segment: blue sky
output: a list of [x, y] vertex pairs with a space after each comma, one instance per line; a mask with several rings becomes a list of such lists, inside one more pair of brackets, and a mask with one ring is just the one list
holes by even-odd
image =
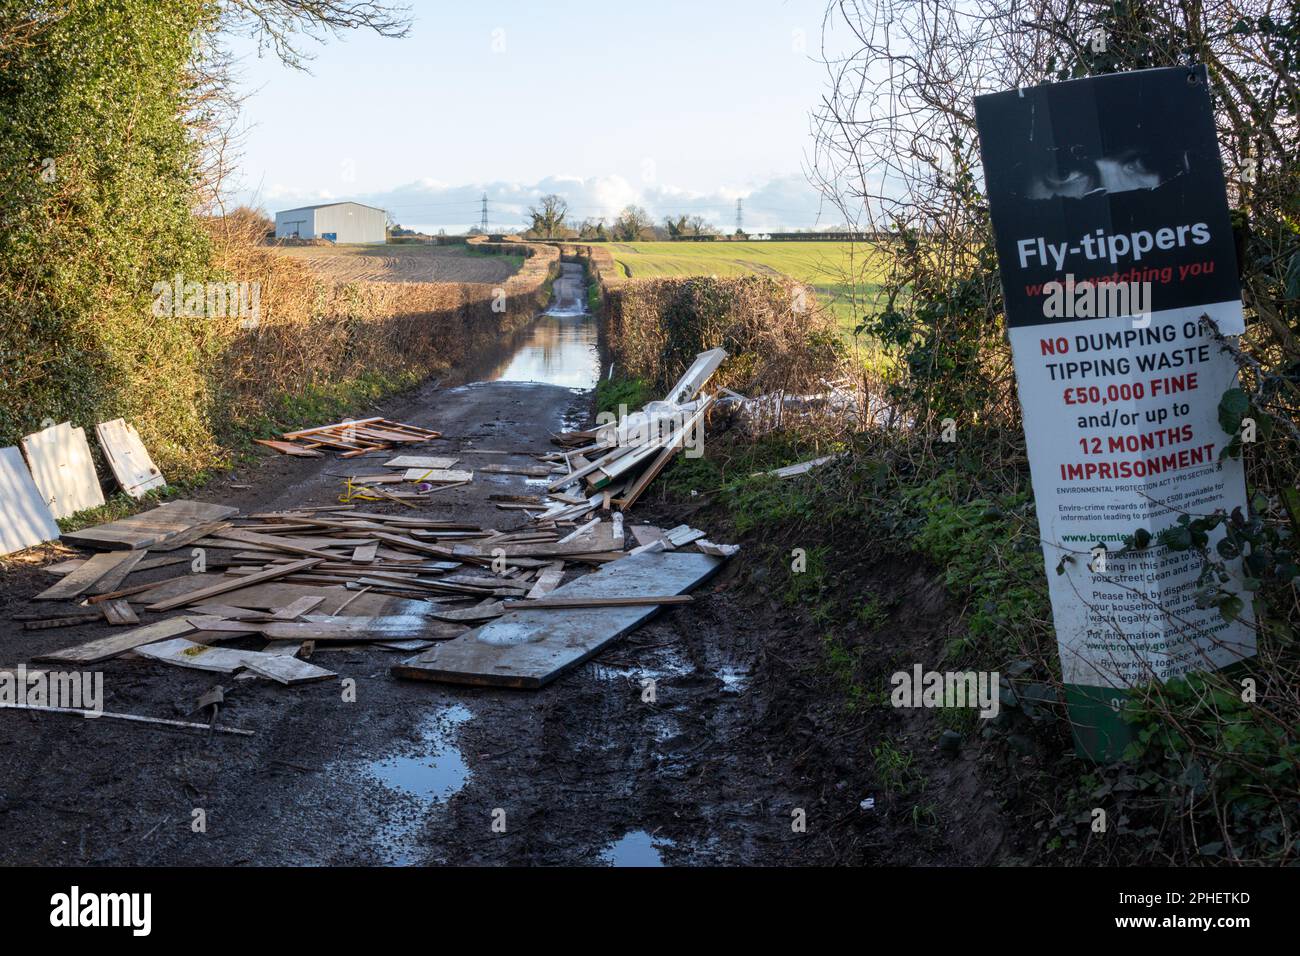
[[[665, 0], [641, 4], [506, 0], [414, 0], [414, 26], [406, 39], [383, 39], [367, 33], [347, 33], [320, 45], [306, 41], [310, 74], [292, 70], [248, 40], [232, 40], [243, 95], [241, 156], [232, 191], [236, 201], [256, 203], [271, 211], [320, 200], [355, 199], [388, 208], [403, 225], [459, 230], [478, 221], [477, 198], [487, 191], [493, 226], [520, 223], [524, 206], [549, 190], [567, 196], [575, 218], [611, 216], [630, 201], [642, 204], [658, 217], [676, 211], [703, 214], [721, 226], [733, 226], [735, 198], [746, 198], [746, 228], [809, 227], [819, 222], [819, 197], [801, 173], [809, 142], [809, 117], [823, 90], [825, 71], [817, 62], [825, 0]], [[836, 222], [827, 211], [820, 224]]]

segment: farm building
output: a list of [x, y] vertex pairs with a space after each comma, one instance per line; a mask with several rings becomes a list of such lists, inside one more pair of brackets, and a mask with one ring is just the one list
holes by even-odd
[[387, 215], [384, 210], [354, 202], [347, 201], [286, 210], [275, 213], [276, 238], [323, 238], [339, 243], [385, 243]]

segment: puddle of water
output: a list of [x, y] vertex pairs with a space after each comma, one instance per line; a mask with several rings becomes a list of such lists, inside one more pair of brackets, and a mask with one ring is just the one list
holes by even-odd
[[747, 670], [736, 665], [729, 664], [722, 666], [715, 671], [715, 676], [723, 682], [723, 691], [734, 693], [740, 693], [746, 688], [750, 675]]
[[452, 705], [431, 715], [421, 729], [422, 748], [427, 752], [419, 756], [394, 756], [380, 759], [364, 765], [363, 771], [379, 780], [385, 786], [402, 791], [430, 803], [444, 801], [462, 788], [470, 772], [460, 752], [449, 741], [457, 726], [471, 718], [471, 713], [464, 706]]
[[599, 379], [600, 365], [597, 347], [597, 330], [595, 320], [587, 314], [567, 315], [546, 314], [538, 318], [529, 331], [527, 339], [520, 345], [504, 369], [489, 380], [548, 384], [583, 390], [594, 388]]
[[487, 380], [549, 384], [581, 390], [594, 388], [599, 379], [600, 371], [596, 323], [586, 308], [586, 285], [582, 267], [573, 263], [563, 263], [563, 273], [553, 285], [553, 305], [529, 328], [527, 337], [501, 369]]
[[655, 837], [645, 831], [631, 831], [601, 852], [600, 859], [605, 865], [617, 867], [661, 867], [665, 866], [660, 849], [674, 846], [673, 841], [665, 837]]

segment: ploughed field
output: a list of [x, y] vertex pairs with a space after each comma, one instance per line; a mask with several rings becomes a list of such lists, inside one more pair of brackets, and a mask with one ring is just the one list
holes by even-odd
[[465, 246], [440, 246], [417, 244], [357, 245], [340, 244], [332, 246], [275, 246], [277, 253], [300, 260], [317, 274], [336, 282], [374, 281], [379, 282], [426, 282], [497, 283], [505, 281], [519, 270], [523, 257], [470, 252]]

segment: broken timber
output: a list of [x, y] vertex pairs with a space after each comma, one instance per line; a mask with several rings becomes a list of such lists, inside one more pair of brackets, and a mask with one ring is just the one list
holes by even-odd
[[[654, 605], [578, 608], [559, 616], [544, 610], [512, 611], [496, 620], [394, 666], [391, 671], [398, 677], [454, 683], [539, 688], [591, 657], [658, 611]], [[654, 595], [687, 592], [712, 575], [724, 560], [693, 552], [648, 552], [626, 557], [551, 592], [554, 598]]]

